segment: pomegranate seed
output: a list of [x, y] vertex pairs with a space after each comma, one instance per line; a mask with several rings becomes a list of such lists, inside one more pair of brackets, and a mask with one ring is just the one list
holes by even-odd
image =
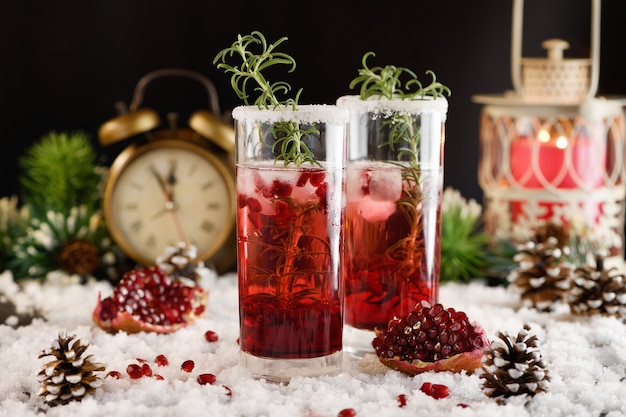
[[421, 391], [430, 396], [437, 399], [445, 398], [449, 396], [449, 390], [447, 386], [439, 384], [433, 384], [429, 382], [424, 382], [420, 388]]
[[464, 403], [460, 403], [456, 405], [459, 407], [463, 408], [467, 408], [470, 406]]
[[213, 331], [209, 330], [207, 331], [206, 331], [204, 335], [206, 340], [209, 342], [217, 342], [219, 338], [219, 336]]
[[183, 362], [181, 366], [181, 369], [186, 372], [190, 372], [194, 369], [195, 365], [194, 361], [192, 360], [187, 360]]
[[347, 408], [342, 410], [338, 413], [337, 417], [353, 417], [357, 415], [356, 411], [352, 408]]
[[136, 361], [142, 364], [145, 363], [149, 362], [148, 361], [142, 358], [136, 358]]
[[260, 202], [256, 199], [250, 197], [245, 199], [245, 203], [244, 204], [248, 206], [250, 211], [254, 213], [257, 213], [262, 211], [262, 207]]
[[323, 172], [317, 172], [315, 173], [311, 173], [310, 176], [310, 181], [311, 185], [318, 187], [325, 179], [325, 173]]
[[221, 386], [225, 389], [227, 397], [232, 397], [232, 391], [228, 386], [224, 385]]
[[198, 383], [202, 385], [211, 384], [215, 383], [216, 379], [216, 376], [212, 374], [208, 373], [204, 373], [199, 375], [198, 375], [196, 379]]
[[133, 379], [137, 379], [142, 377], [143, 376], [144, 376], [141, 365], [136, 364], [131, 364], [127, 366], [126, 371], [129, 376]]
[[296, 183], [296, 186], [299, 187], [304, 187], [308, 181], [310, 176], [311, 176], [311, 173], [305, 172], [303, 173], [302, 173]]
[[169, 362], [166, 356], [162, 354], [159, 355], [155, 357], [155, 363], [159, 366], [166, 366], [170, 363]]
[[121, 373], [118, 371], [111, 371], [107, 373], [105, 378], [107, 377], [111, 377], [116, 379], [120, 379], [121, 377]]
[[164, 380], [164, 377], [159, 374], [155, 374], [154, 377], [157, 380]]
[[141, 370], [144, 376], [151, 377], [152, 375], [152, 370], [149, 364], [145, 363], [141, 365]]
[[397, 400], [400, 408], [406, 406], [407, 400], [407, 398], [405, 394], [401, 394], [397, 396]]

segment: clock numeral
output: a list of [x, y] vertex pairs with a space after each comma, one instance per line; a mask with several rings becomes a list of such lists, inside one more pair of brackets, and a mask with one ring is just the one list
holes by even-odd
[[207, 204], [207, 209], [212, 210], [219, 210], [221, 206], [221, 204], [217, 202], [211, 202]]
[[215, 231], [215, 227], [214, 223], [204, 220], [200, 227], [200, 228], [207, 233], [213, 233], [214, 229]]
[[197, 164], [196, 163], [192, 163], [194, 164], [190, 165], [188, 172], [188, 176], [194, 176], [192, 175], [196, 172], [197, 166]]
[[214, 181], [210, 181], [206, 183], [202, 186], [203, 191], [211, 188], [215, 185], [215, 182]]
[[135, 232], [139, 232], [142, 228], [142, 223], [140, 220], [136, 220], [138, 221], [133, 222], [130, 226], [131, 229]]
[[135, 182], [132, 182], [130, 183], [131, 187], [132, 187], [138, 190], [143, 190], [143, 184]]
[[157, 243], [156, 238], [152, 233], [148, 238], [146, 242], [146, 246], [150, 248], [155, 248]]
[[137, 210], [138, 208], [138, 204], [136, 203], [130, 203], [125, 205], [125, 208], [129, 210]]

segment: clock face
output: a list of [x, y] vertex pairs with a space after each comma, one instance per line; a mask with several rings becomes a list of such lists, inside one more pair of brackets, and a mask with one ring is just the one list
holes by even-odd
[[104, 195], [104, 214], [111, 234], [122, 250], [138, 262], [148, 265], [155, 263], [156, 258], [162, 255], [166, 247], [181, 241], [197, 246], [200, 259], [207, 260], [222, 247], [234, 230], [234, 210], [235, 194], [233, 177], [220, 159], [202, 147], [180, 140], [162, 140], [138, 147], [129, 147], [118, 157], [112, 166]]

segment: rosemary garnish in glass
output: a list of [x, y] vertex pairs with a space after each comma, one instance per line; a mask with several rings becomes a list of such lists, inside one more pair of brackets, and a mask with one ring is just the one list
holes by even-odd
[[[381, 112], [378, 116], [382, 118], [381, 129], [386, 130], [386, 140], [378, 144], [379, 148], [387, 148], [396, 154], [396, 160], [390, 160], [386, 162], [402, 167], [403, 190], [398, 206], [412, 228], [406, 237], [398, 241], [388, 249], [386, 256], [396, 261], [404, 261], [398, 265], [396, 272], [410, 277], [420, 265], [419, 259], [422, 255], [421, 247], [422, 243], [420, 204], [423, 198], [420, 185], [420, 157], [419, 152], [421, 135], [418, 116], [405, 111], [394, 110]], [[390, 65], [368, 68], [367, 59], [376, 55], [372, 52], [367, 52], [362, 59], [362, 67], [358, 72], [358, 76], [350, 82], [350, 88], [354, 90], [360, 83], [360, 92], [359, 96], [361, 100], [376, 99], [417, 101], [418, 100], [434, 100], [450, 94], [450, 89], [436, 80], [435, 72], [429, 70], [425, 73], [432, 77], [430, 84], [424, 86], [418, 79], [415, 73], [407, 68]]]
[[[277, 47], [288, 39], [284, 37], [271, 44], [267, 42], [263, 34], [257, 30], [248, 35], [238, 35], [237, 39], [231, 46], [220, 51], [216, 56], [213, 61], [217, 68], [224, 69], [226, 73], [232, 73], [231, 80], [231, 86], [239, 98], [247, 105], [255, 104], [259, 109], [272, 110], [285, 110], [289, 108], [296, 111], [302, 88], [297, 91], [295, 98], [288, 98], [281, 100], [277, 97], [291, 91], [291, 87], [286, 81], [269, 82], [262, 73], [269, 68], [278, 65], [289, 65], [289, 73], [294, 71], [296, 67], [295, 59], [288, 54], [276, 51]], [[271, 147], [276, 161], [283, 161], [284, 165], [294, 164], [299, 166], [307, 162], [315, 165], [319, 165], [313, 153], [306, 144], [305, 139], [311, 135], [318, 136], [320, 131], [312, 127], [304, 127], [295, 121], [283, 121], [274, 123], [267, 133], [272, 138], [265, 138], [272, 143]], [[241, 65], [230, 65], [225, 61], [233, 56], [238, 56], [241, 60]], [[256, 94], [257, 98], [252, 101], [251, 97]], [[260, 51], [254, 51], [255, 47], [260, 47]]]

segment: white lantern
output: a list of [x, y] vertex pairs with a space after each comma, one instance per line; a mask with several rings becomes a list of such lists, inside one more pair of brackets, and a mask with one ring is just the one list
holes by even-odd
[[600, 0], [592, 0], [591, 55], [589, 59], [566, 59], [563, 53], [570, 45], [561, 39], [548, 39], [541, 44], [548, 51], [545, 58], [521, 58], [523, 0], [514, 0], [511, 66], [514, 91], [499, 95], [479, 95], [472, 97], [475, 102], [483, 104], [480, 123], [480, 155], [478, 179], [484, 194], [484, 220], [486, 231], [497, 241], [521, 242], [531, 237], [537, 227], [547, 223], [563, 224], [570, 234], [585, 240], [597, 250], [601, 249], [609, 253], [607, 261], [623, 264], [624, 253], [625, 153], [625, 134], [624, 99], [596, 97], [598, 80]]

